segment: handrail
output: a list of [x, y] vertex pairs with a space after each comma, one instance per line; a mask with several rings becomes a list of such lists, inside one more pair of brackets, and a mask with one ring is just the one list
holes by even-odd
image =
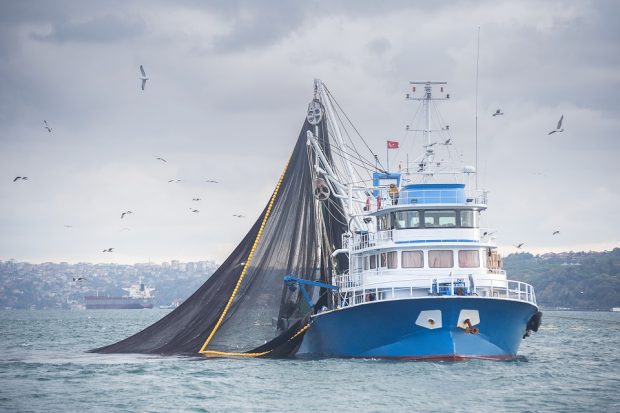
[[348, 234], [342, 234], [342, 249], [350, 249], [359, 250], [384, 244], [388, 244], [388, 241], [393, 241], [393, 230], [384, 230], [376, 232], [356, 233], [352, 235]]
[[533, 286], [524, 282], [512, 280], [478, 279], [472, 284], [468, 278], [460, 277], [438, 277], [426, 279], [419, 278], [406, 280], [385, 281], [372, 283], [364, 283], [361, 274], [338, 275], [334, 280], [334, 284], [341, 289], [338, 294], [340, 308], [375, 301], [425, 297], [430, 296], [476, 296], [503, 299], [512, 299], [537, 304]]
[[[483, 190], [451, 189], [403, 189], [399, 192], [398, 196], [390, 195], [389, 188], [375, 188], [375, 202], [370, 202], [370, 211], [374, 212], [389, 206], [402, 205], [433, 204], [455, 204], [478, 205], [487, 205], [488, 199], [488, 192]], [[377, 202], [376, 198], [380, 198], [381, 202]]]

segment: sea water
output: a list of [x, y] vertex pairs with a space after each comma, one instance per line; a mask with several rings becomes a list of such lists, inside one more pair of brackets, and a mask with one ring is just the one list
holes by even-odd
[[135, 355], [106, 355], [85, 353], [90, 349], [114, 342], [140, 330], [165, 315], [169, 310], [15, 311], [0, 311], [0, 412], [270, 412], [400, 412], [620, 412], [620, 313], [545, 311], [540, 331], [522, 342], [517, 361], [416, 362], [405, 361], [328, 359], [314, 360], [221, 359], [205, 360], [194, 358]]

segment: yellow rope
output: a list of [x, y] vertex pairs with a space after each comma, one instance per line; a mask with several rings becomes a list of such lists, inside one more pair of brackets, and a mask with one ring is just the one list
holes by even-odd
[[[204, 354], [208, 356], [222, 356], [245, 357], [260, 357], [270, 353], [273, 350], [264, 351], [266, 352], [250, 353], [227, 352], [221, 351], [217, 351], [208, 350], [204, 351], [201, 351], [201, 354]], [[287, 340], [287, 342], [293, 340], [308, 329], [311, 325], [310, 321], [309, 323], [296, 332], [292, 337]]]
[[200, 353], [208, 356], [212, 356], [245, 357], [260, 357], [265, 355], [271, 352], [271, 350], [265, 352], [257, 353], [245, 353], [229, 352], [217, 351], [207, 350]]
[[311, 323], [308, 323], [291, 337], [288, 341], [295, 339], [298, 336], [304, 332], [310, 327]]
[[[269, 216], [282, 182], [286, 173], [290, 159], [286, 164], [284, 169], [277, 183], [269, 203], [264, 217], [250, 252], [234, 289], [226, 305], [215, 326], [204, 343], [198, 353], [205, 353], [207, 345], [209, 344], [217, 330], [218, 330], [226, 315], [229, 310], [248, 269]], [[241, 354], [245, 355], [252, 354], [254, 353], [229, 353], [235, 355]], [[216, 352], [220, 354], [224, 352]], [[263, 353], [255, 353], [259, 355]]]

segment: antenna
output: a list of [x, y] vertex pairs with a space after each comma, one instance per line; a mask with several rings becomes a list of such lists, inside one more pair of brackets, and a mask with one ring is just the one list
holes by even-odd
[[444, 96], [438, 97], [432, 95], [432, 87], [439, 84], [442, 95], [444, 91], [444, 86], [448, 82], [441, 82], [427, 81], [423, 82], [413, 81], [408, 82], [413, 86], [413, 91], [415, 94], [415, 85], [424, 85], [424, 97], [418, 97], [407, 94], [405, 99], [422, 101], [424, 106], [425, 111], [426, 123], [424, 129], [420, 130], [424, 133], [424, 138], [425, 142], [424, 146], [425, 152], [423, 160], [421, 162], [421, 172], [427, 176], [431, 176], [433, 174], [432, 167], [432, 163], [434, 156], [434, 151], [431, 147], [436, 143], [431, 143], [431, 134], [433, 131], [431, 128], [431, 106], [432, 100], [446, 100], [450, 98], [449, 93]]
[[478, 189], [478, 90], [479, 68], [480, 32], [480, 26], [478, 26], [477, 47], [476, 70], [475, 103], [475, 158], [476, 178], [475, 182], [476, 186], [476, 189]]

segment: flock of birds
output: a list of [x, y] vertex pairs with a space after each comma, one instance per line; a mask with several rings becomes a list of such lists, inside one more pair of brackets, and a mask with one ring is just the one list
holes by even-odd
[[[559, 120], [555, 129], [547, 133], [549, 134], [546, 135], [550, 135], [556, 133], [564, 132], [564, 129], [562, 128], [563, 116], [562, 114]], [[504, 115], [504, 114], [501, 109], [496, 109], [496, 112], [492, 114], [493, 117], [500, 116]]]
[[[562, 128], [563, 116], [562, 114], [557, 124], [556, 128], [548, 133], [547, 135], [552, 135], [550, 134], [564, 132], [564, 129]], [[504, 114], [501, 109], [496, 109], [495, 113], [492, 114], [493, 117], [497, 116], [501, 116], [504, 115]], [[516, 245], [514, 245], [517, 249], [521, 249], [525, 243], [520, 243]], [[552, 233], [552, 236], [559, 235], [561, 231], [557, 230]], [[485, 236], [489, 234], [488, 232], [484, 232], [482, 236]]]
[[[141, 64], [139, 68], [140, 70], [141, 90], [144, 91], [149, 78], [146, 74], [144, 67]], [[565, 131], [562, 127], [563, 115], [562, 115], [559, 120], [555, 129], [549, 132], [548, 135]], [[48, 133], [52, 133], [53, 129], [46, 120], [43, 120], [43, 127]], [[23, 181], [30, 179], [26, 176], [16, 176], [12, 182]], [[504, 114], [501, 109], [497, 109], [492, 115], [493, 117], [505, 115]], [[155, 156], [155, 159], [164, 163], [169, 163], [166, 159], [160, 156]], [[134, 211], [128, 210], [121, 213], [121, 219], [130, 214]], [[114, 251], [114, 247], [103, 249], [102, 253], [111, 253]], [[183, 181], [180, 179], [170, 179], [167, 183], [179, 183]], [[203, 182], [214, 184], [218, 184], [219, 182], [215, 180], [209, 179]], [[200, 213], [199, 209], [191, 207], [188, 209], [193, 213]], [[232, 214], [233, 217], [238, 218], [245, 218], [245, 216], [241, 214]], [[520, 243], [514, 246], [520, 250], [525, 243]], [[198, 202], [202, 199], [196, 197], [191, 200], [194, 202]], [[553, 232], [553, 236], [561, 234], [557, 230]], [[451, 139], [441, 144], [447, 145], [450, 144]], [[79, 279], [74, 278], [74, 281], [81, 281], [84, 279], [80, 277]], [[65, 225], [65, 228], [72, 228], [72, 225]], [[129, 228], [124, 228], [121, 230], [129, 230]], [[484, 236], [488, 235], [487, 231], [483, 235]]]
[[[141, 64], [139, 68], [140, 72], [141, 90], [144, 91], [149, 78], [146, 74], [144, 67]], [[43, 120], [43, 127], [48, 133], [52, 133], [53, 130], [47, 120]], [[127, 216], [134, 213], [132, 210], [125, 210], [120, 215], [120, 219], [124, 219]], [[30, 179], [26, 176], [16, 176], [13, 180], [14, 183], [18, 181], [26, 181]], [[103, 253], [113, 253], [115, 249], [113, 246], [102, 250]], [[169, 163], [166, 159], [160, 156], [155, 156], [155, 159], [164, 163]], [[213, 184], [217, 184], [220, 182], [212, 179], [208, 179], [203, 182]], [[167, 183], [179, 183], [183, 181], [180, 179], [170, 179]], [[82, 277], [77, 278], [73, 278], [73, 282], [80, 282], [86, 279]], [[195, 208], [188, 208], [193, 213], [200, 213], [199, 209]], [[232, 214], [233, 217], [238, 218], [245, 218], [245, 216], [240, 214]], [[196, 197], [191, 200], [197, 202], [201, 201], [201, 198]], [[125, 227], [119, 231], [128, 231], [131, 229]], [[65, 228], [73, 228], [73, 225], [64, 225]]]
[[[524, 244], [525, 246], [525, 243], [521, 242], [523, 243], [520, 243], [514, 246], [518, 249], [521, 249]], [[559, 235], [560, 233], [560, 231], [559, 230], [555, 230], [552, 234], [552, 236]]]

